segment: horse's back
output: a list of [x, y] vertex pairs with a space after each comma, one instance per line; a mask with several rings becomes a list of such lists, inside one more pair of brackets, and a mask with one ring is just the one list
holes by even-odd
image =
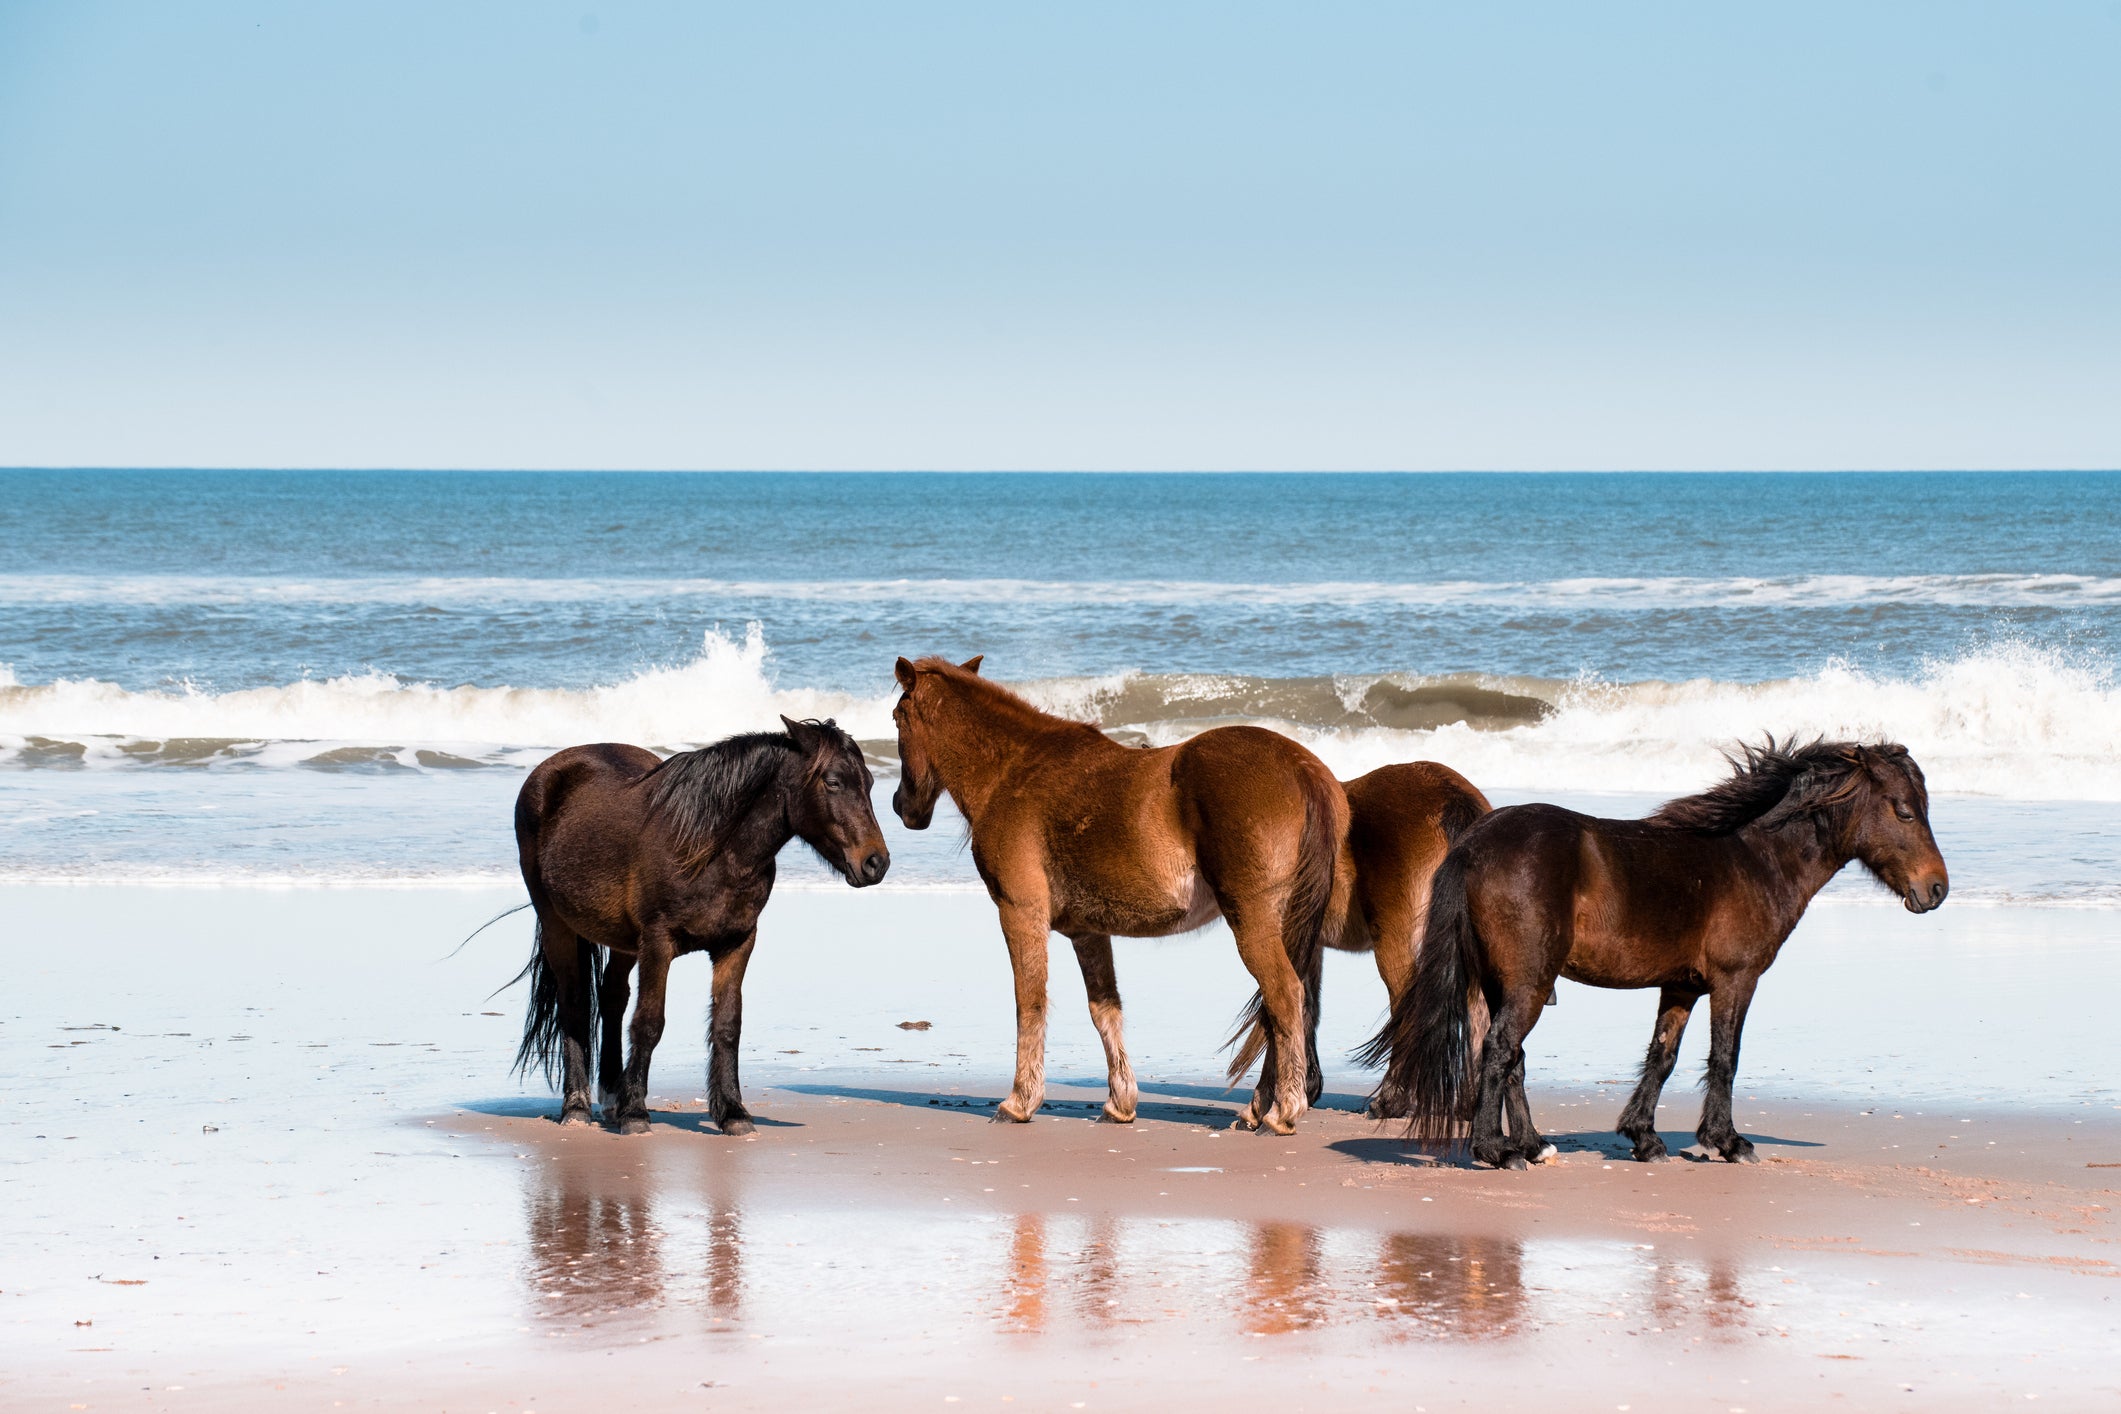
[[1171, 782], [1202, 814], [1226, 820], [1248, 819], [1258, 813], [1282, 811], [1292, 804], [1301, 806], [1321, 776], [1333, 784], [1333, 794], [1342, 796], [1340, 786], [1317, 756], [1292, 739], [1264, 728], [1236, 725], [1209, 729], [1169, 749]]
[[1550, 952], [1573, 980], [1604, 986], [1640, 986], [1689, 975], [1700, 967], [1701, 947], [1732, 890], [1731, 850], [1719, 838], [1639, 820], [1606, 820], [1544, 803], [1499, 809], [1482, 818], [1454, 848], [1463, 851], [1468, 905], [1491, 954], [1512, 945], [1523, 955]]
[[1486, 797], [1461, 774], [1438, 762], [1416, 761], [1385, 766], [1343, 783], [1350, 809], [1349, 852], [1354, 868], [1354, 891], [1366, 929], [1350, 926], [1342, 932], [1339, 946], [1360, 950], [1378, 942], [1374, 929], [1389, 928], [1418, 936], [1431, 878], [1454, 841], [1491, 809]]

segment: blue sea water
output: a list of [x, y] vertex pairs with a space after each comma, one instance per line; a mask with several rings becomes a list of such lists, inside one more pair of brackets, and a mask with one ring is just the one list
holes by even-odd
[[[2072, 825], [2046, 865], [2000, 870], [1994, 896], [2107, 902], [2121, 770], [2121, 703], [2113, 672], [2121, 611], [2121, 474], [1286, 475], [254, 473], [105, 470], [0, 472], [0, 807], [0, 873], [32, 876], [505, 877], [507, 798], [530, 761], [571, 741], [626, 738], [670, 750], [772, 722], [776, 712], [835, 714], [869, 744], [888, 775], [892, 660], [904, 653], [986, 654], [988, 673], [1132, 740], [1169, 741], [1218, 721], [1258, 720], [1299, 734], [1346, 774], [1417, 755], [1449, 761], [1503, 798], [1601, 798], [1620, 811], [1705, 784], [1725, 744], [1769, 730], [1903, 739], [1982, 836]], [[967, 873], [962, 859], [913, 845], [905, 877], [945, 882]]]

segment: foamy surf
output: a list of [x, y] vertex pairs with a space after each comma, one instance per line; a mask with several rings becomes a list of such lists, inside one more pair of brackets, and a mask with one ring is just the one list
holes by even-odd
[[[1346, 674], [1302, 679], [1132, 673], [1018, 683], [1035, 702], [1138, 743], [1166, 744], [1229, 721], [1263, 723], [1299, 735], [1345, 776], [1415, 757], [1444, 760], [1491, 790], [1685, 793], [1717, 775], [1723, 749], [1766, 734], [1900, 740], [1917, 754], [1935, 791], [2022, 799], [2121, 800], [2121, 698], [2110, 661], [2096, 655], [2005, 641], [1934, 661], [1904, 679], [1835, 663], [1808, 675], [1751, 684], [1716, 680], [1623, 683], [1475, 675]], [[740, 637], [709, 631], [694, 659], [588, 689], [444, 686], [375, 673], [218, 693], [189, 688], [139, 692], [94, 679], [23, 685], [0, 669], [0, 762], [20, 767], [182, 765], [374, 770], [528, 766], [547, 750], [580, 741], [623, 740], [674, 750], [777, 724], [778, 716], [836, 718], [888, 768], [893, 737], [889, 655], [879, 651], [874, 694], [781, 684], [762, 631], [754, 624]]]

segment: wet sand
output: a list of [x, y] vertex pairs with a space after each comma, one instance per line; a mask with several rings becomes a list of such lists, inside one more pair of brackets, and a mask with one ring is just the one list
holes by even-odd
[[[1922, 939], [1947, 987], [1903, 1033], [1877, 1028], [1923, 1082], [1807, 1070], [1812, 1016], [1836, 1017], [1835, 968], [1908, 922], [1874, 909], [1819, 916], [1757, 1048], [1769, 1086], [1742, 1087], [1738, 1119], [1767, 1162], [1631, 1164], [1608, 1132], [1649, 1019], [1565, 990], [1532, 1099], [1561, 1156], [1529, 1174], [1476, 1171], [1353, 1114], [1363, 1077], [1333, 1072], [1327, 1105], [1288, 1139], [1233, 1131], [1212, 1050], [1245, 990], [1212, 935], [1120, 953], [1145, 1100], [1134, 1126], [1097, 1123], [1096, 1044], [1056, 965], [1053, 1106], [1030, 1127], [990, 1123], [1008, 1028], [1007, 975], [983, 900], [947, 895], [786, 895], [773, 905], [747, 1010], [747, 1086], [761, 1130], [741, 1141], [715, 1134], [698, 1101], [700, 978], [682, 975], [657, 1073], [656, 1132], [636, 1139], [552, 1124], [553, 1103], [504, 1083], [520, 998], [482, 999], [518, 963], [522, 939], [502, 926], [449, 961], [440, 957], [507, 895], [406, 891], [0, 889], [13, 987], [0, 1014], [10, 1104], [0, 1127], [0, 1404], [9, 1409], [634, 1408], [1481, 1408], [1697, 1409], [2112, 1407], [2121, 1381], [2121, 1132], [2112, 1039], [2075, 1021], [2102, 986], [2104, 916], [1973, 914]], [[2073, 965], [2047, 1016], [1997, 1018], [2056, 1040], [2038, 1084], [2001, 1094], [1976, 1021], [2019, 1001], [2017, 973], [2054, 975]], [[1329, 1033], [1358, 1034], [1375, 1017], [1374, 978], [1340, 967], [1329, 981]], [[1699, 1095], [1675, 1083], [1663, 1119], [1674, 1150], [1687, 1143]]]

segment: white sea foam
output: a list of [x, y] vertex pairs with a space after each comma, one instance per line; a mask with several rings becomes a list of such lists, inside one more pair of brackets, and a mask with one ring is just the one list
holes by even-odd
[[[1258, 720], [1299, 734], [1345, 776], [1396, 760], [1438, 758], [1492, 789], [1685, 793], [1717, 776], [1723, 747], [1765, 734], [1899, 740], [1916, 752], [1935, 790], [2026, 799], [2121, 800], [2121, 692], [2105, 659], [2007, 641], [1934, 662], [1910, 678], [1884, 678], [1851, 666], [1832, 666], [1807, 676], [1753, 684], [1712, 681], [1625, 683], [1399, 677], [1278, 680], [1126, 674], [1022, 684], [1029, 696], [1052, 709], [1168, 743], [1220, 721]], [[229, 692], [129, 690], [95, 680], [22, 685], [0, 668], [0, 761], [105, 763], [396, 764], [418, 768], [478, 763], [522, 764], [554, 746], [617, 739], [673, 749], [775, 724], [779, 716], [832, 716], [860, 739], [889, 743], [895, 689], [886, 678], [872, 695], [777, 684], [762, 633], [753, 625], [741, 639], [709, 632], [696, 659], [588, 690], [431, 685], [375, 674]], [[1520, 713], [1407, 731], [1375, 701], [1385, 688], [1394, 693], [1486, 691]]]
[[692, 578], [549, 578], [402, 576], [326, 577], [0, 575], [0, 605], [446, 605], [460, 607], [698, 599], [867, 603], [1122, 605], [1153, 607], [1471, 606], [1631, 609], [1734, 606], [1930, 605], [1973, 608], [2088, 607], [2121, 604], [2121, 577], [2072, 574], [1931, 574], [1888, 576], [1838, 575], [1574, 578], [1538, 581], [1339, 581], [1256, 583], [1180, 580], [1052, 581], [1004, 578], [771, 581]]

